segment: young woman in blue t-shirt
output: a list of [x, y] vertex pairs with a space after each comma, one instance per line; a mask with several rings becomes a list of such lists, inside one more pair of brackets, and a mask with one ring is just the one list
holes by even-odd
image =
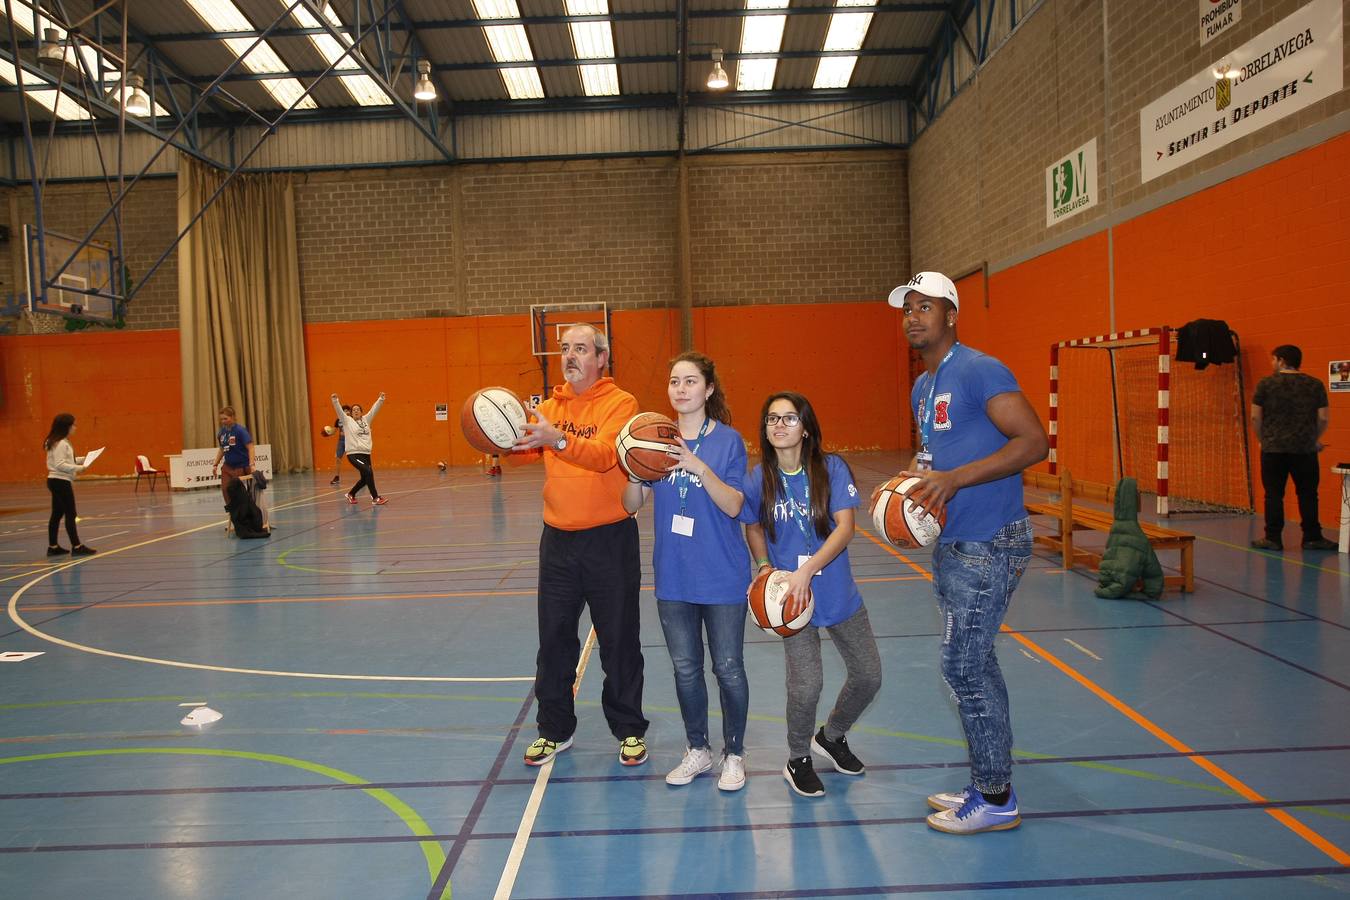
[[[769, 396], [762, 409], [760, 439], [762, 461], [747, 478], [741, 521], [746, 522], [748, 543], [760, 571], [776, 568], [791, 572], [785, 621], [799, 615], [813, 596], [815, 606], [810, 623], [800, 633], [784, 639], [789, 759], [782, 772], [794, 792], [807, 797], [824, 796], [824, 788], [812, 765], [811, 750], [828, 758], [837, 772], [860, 776], [866, 769], [848, 746], [845, 735], [878, 692], [881, 682], [881, 665], [873, 632], [850, 568], [846, 547], [854, 533], [855, 510], [861, 502], [849, 467], [839, 456], [824, 454], [821, 429], [807, 397], [791, 392], [779, 392]], [[827, 629], [846, 666], [847, 676], [827, 721], [812, 737], [823, 681], [819, 629]]]
[[686, 731], [687, 749], [681, 762], [666, 777], [667, 784], [685, 785], [714, 766], [708, 731], [708, 699], [704, 671], [704, 629], [719, 689], [723, 723], [723, 753], [718, 787], [726, 792], [740, 790], [745, 784], [743, 743], [748, 711], [748, 688], [743, 659], [745, 595], [749, 582], [749, 556], [736, 519], [742, 505], [747, 456], [742, 437], [730, 426], [731, 416], [711, 359], [697, 352], [685, 352], [673, 360], [667, 390], [682, 435], [678, 466], [661, 482], [630, 484], [624, 494], [625, 509], [634, 514], [651, 494], [654, 498], [655, 568], [658, 611], [673, 665], [677, 694]]

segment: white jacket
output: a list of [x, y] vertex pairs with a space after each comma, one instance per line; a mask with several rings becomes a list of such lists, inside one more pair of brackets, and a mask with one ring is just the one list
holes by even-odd
[[333, 406], [343, 425], [344, 442], [346, 455], [357, 454], [370, 454], [372, 450], [372, 439], [370, 424], [382, 405], [384, 399], [378, 399], [362, 418], [358, 419], [344, 413], [338, 399], [333, 399]]
[[87, 468], [82, 463], [84, 457], [76, 457], [71, 444], [67, 439], [61, 439], [46, 451], [47, 468], [48, 472], [46, 476], [50, 479], [59, 479], [73, 482], [75, 476]]

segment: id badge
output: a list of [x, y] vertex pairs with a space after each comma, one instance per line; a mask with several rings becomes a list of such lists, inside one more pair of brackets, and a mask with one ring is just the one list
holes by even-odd
[[694, 518], [676, 514], [672, 518], [672, 522], [671, 531], [675, 534], [685, 536], [692, 537], [694, 528]]
[[[797, 560], [797, 568], [801, 568], [810, 558], [810, 555], [798, 555]], [[813, 577], [818, 577], [821, 575], [821, 571], [817, 571]]]
[[922, 450], [915, 455], [914, 465], [916, 470], [922, 472], [931, 471], [933, 467], [933, 457], [930, 451]]

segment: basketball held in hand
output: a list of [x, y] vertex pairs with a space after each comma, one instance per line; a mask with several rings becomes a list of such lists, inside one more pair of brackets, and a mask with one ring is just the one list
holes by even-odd
[[502, 387], [488, 387], [475, 392], [466, 400], [461, 413], [461, 424], [464, 435], [469, 444], [481, 452], [491, 454], [509, 451], [516, 441], [524, 436], [527, 416], [524, 406], [514, 392]]
[[322, 434], [326, 437], [330, 437], [334, 434], [334, 430], [333, 426], [329, 425], [325, 425], [322, 429]]
[[751, 585], [748, 597], [748, 603], [751, 616], [757, 626], [768, 633], [783, 637], [791, 636], [799, 632], [809, 624], [814, 611], [814, 599], [810, 596], [804, 610], [791, 620], [784, 620], [784, 609], [788, 594], [788, 580], [791, 573], [784, 570], [771, 570], [760, 574]]
[[938, 539], [945, 524], [945, 509], [940, 517], [936, 518], [909, 500], [906, 495], [921, 480], [917, 477], [896, 476], [879, 487], [874, 493], [872, 499], [872, 518], [877, 532], [889, 543], [897, 548], [912, 549], [930, 546]]
[[621, 430], [616, 440], [616, 447], [620, 465], [631, 477], [643, 481], [656, 481], [661, 479], [678, 464], [678, 459], [669, 452], [679, 450], [679, 430], [675, 422], [660, 413], [645, 412], [631, 418]]

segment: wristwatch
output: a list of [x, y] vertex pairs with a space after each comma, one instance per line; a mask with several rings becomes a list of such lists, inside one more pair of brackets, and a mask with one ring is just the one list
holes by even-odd
[[555, 451], [560, 452], [566, 448], [568, 441], [566, 435], [562, 435], [553, 445]]

